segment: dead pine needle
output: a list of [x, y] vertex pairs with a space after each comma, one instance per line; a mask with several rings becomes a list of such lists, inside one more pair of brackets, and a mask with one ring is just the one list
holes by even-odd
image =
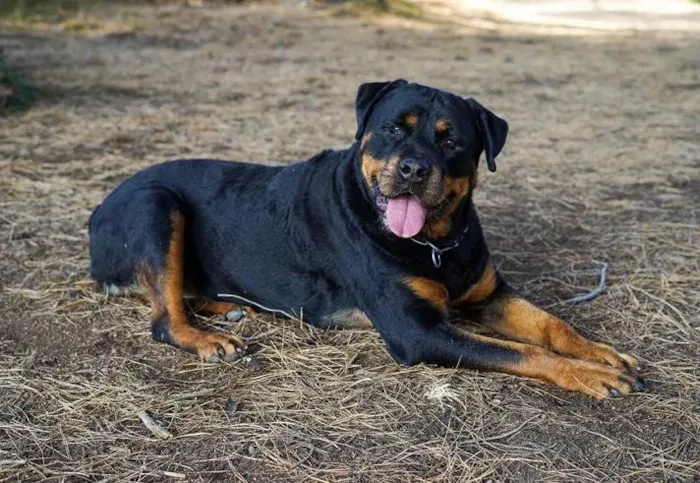
[[592, 291], [584, 295], [579, 296], [566, 300], [565, 302], [573, 305], [574, 304], [579, 303], [593, 299], [597, 297], [605, 290], [606, 286], [606, 276], [608, 265], [606, 262], [594, 261], [601, 265], [601, 269], [600, 280], [598, 287]]
[[173, 472], [167, 471], [163, 471], [163, 476], [175, 479], [185, 479], [186, 475], [182, 473]]

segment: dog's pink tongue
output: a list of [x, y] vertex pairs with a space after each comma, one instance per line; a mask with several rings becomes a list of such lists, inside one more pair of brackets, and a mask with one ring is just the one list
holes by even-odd
[[409, 238], [418, 234], [424, 226], [427, 210], [415, 196], [407, 194], [388, 199], [386, 215], [389, 228], [395, 235], [404, 238]]

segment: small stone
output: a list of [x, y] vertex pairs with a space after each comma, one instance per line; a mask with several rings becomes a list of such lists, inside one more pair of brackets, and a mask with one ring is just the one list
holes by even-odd
[[243, 361], [246, 367], [247, 368], [252, 371], [257, 371], [261, 369], [262, 367], [259, 361], [250, 356], [248, 356], [243, 359]]
[[229, 413], [233, 413], [238, 410], [239, 404], [239, 403], [231, 397], [228, 397], [228, 398], [225, 404], [225, 410]]

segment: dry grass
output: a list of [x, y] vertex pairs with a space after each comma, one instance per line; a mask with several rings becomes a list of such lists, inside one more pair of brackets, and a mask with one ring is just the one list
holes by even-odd
[[[100, 27], [81, 32], [3, 30], [0, 41], [11, 62], [32, 78], [40, 89], [38, 106], [26, 113], [0, 119], [0, 455], [0, 481], [151, 481], [172, 480], [387, 482], [428, 481], [692, 481], [700, 475], [700, 226], [698, 40], [690, 38], [538, 35], [516, 27], [479, 23], [491, 27], [348, 19], [297, 8], [248, 6], [217, 9], [99, 10]], [[359, 82], [404, 76], [476, 97], [511, 121], [512, 135], [495, 175], [483, 173], [478, 199], [490, 244], [503, 272], [537, 301], [572, 322], [582, 332], [640, 357], [651, 392], [601, 403], [516, 377], [420, 367], [406, 369], [393, 364], [376, 334], [369, 331], [321, 331], [266, 315], [234, 325], [233, 331], [250, 337], [259, 369], [251, 362], [223, 366], [209, 365], [149, 340], [147, 309], [136, 302], [95, 293], [85, 281], [88, 267], [86, 221], [91, 209], [127, 174], [169, 157], [202, 156], [284, 163], [309, 156], [322, 148], [347, 146], [354, 132], [353, 97]], [[596, 287], [600, 269], [592, 260], [608, 261], [608, 290], [596, 300], [570, 308], [561, 301]], [[164, 432], [159, 436], [143, 424], [144, 411]], [[137, 31], [124, 27], [136, 18], [143, 27]]]

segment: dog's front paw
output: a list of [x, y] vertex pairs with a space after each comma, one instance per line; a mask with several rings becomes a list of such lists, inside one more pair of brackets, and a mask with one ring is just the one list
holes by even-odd
[[583, 359], [587, 361], [607, 365], [613, 367], [630, 375], [637, 378], [638, 372], [638, 361], [633, 357], [626, 354], [617, 352], [613, 347], [602, 343], [591, 342], [589, 354]]
[[614, 367], [579, 360], [567, 359], [556, 371], [557, 377], [553, 382], [564, 389], [582, 393], [597, 399], [602, 399], [610, 397], [620, 397], [636, 391], [642, 391], [646, 388], [644, 381], [638, 377], [627, 372]]

